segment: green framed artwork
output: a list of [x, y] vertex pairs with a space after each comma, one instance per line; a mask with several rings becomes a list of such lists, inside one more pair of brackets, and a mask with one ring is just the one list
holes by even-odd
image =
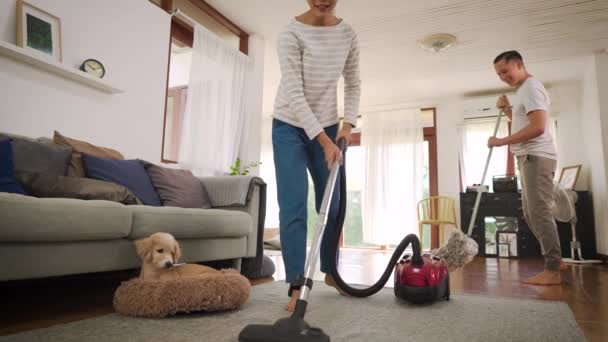
[[53, 15], [22, 0], [17, 0], [17, 45], [23, 48], [37, 53], [50, 58], [58, 62], [62, 62], [60, 19]]

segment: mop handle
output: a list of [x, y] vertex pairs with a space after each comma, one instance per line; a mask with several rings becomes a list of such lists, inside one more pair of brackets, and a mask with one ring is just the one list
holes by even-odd
[[[477, 188], [477, 194], [474, 207], [472, 216], [470, 220], [467, 235], [471, 237], [473, 229], [476, 219], [481, 198], [482, 192], [482, 187], [485, 183], [487, 173], [493, 150], [493, 147], [490, 147], [489, 149], [485, 166], [481, 182]], [[496, 137], [500, 124], [502, 116], [503, 116], [505, 111], [501, 110], [496, 121], [494, 131], [492, 137]]]

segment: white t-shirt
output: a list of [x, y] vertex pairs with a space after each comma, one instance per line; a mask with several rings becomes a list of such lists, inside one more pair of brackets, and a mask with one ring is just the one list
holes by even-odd
[[531, 155], [549, 158], [557, 161], [557, 154], [551, 132], [551, 121], [549, 117], [550, 100], [546, 90], [541, 82], [533, 77], [529, 77], [517, 90], [514, 100], [512, 100], [512, 134], [517, 132], [530, 124], [528, 114], [533, 111], [541, 110], [546, 112], [546, 126], [543, 134], [530, 140], [520, 143], [511, 145], [511, 151], [516, 155]]

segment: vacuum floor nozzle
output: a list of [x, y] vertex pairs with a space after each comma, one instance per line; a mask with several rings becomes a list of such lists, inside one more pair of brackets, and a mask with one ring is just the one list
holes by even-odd
[[272, 325], [249, 325], [244, 328], [239, 335], [239, 342], [330, 342], [330, 338], [321, 329], [311, 327], [301, 318], [293, 316], [281, 319]]

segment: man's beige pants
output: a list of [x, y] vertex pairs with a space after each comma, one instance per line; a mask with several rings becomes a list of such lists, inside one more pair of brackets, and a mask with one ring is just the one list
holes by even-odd
[[551, 206], [553, 199], [553, 180], [555, 173], [556, 161], [548, 158], [530, 155], [522, 155], [517, 157], [522, 186], [522, 201], [524, 217], [530, 228], [540, 244], [545, 261], [545, 269], [552, 271], [559, 271], [561, 256], [561, 251], [559, 238], [555, 221], [551, 210]]

